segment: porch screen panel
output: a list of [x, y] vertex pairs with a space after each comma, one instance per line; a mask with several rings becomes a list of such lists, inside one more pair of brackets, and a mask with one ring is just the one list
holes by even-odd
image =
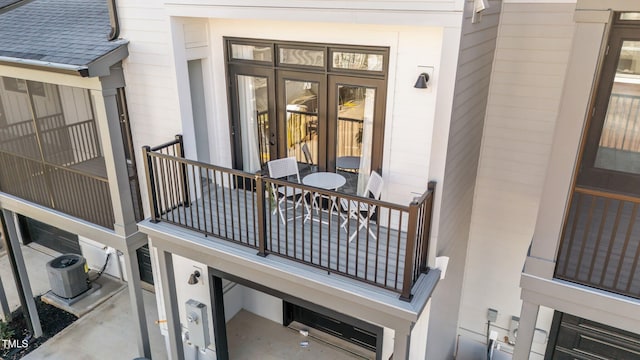
[[622, 47], [610, 97], [605, 120], [603, 127], [595, 162], [596, 168], [640, 174], [640, 41], [624, 41]]
[[37, 160], [41, 158], [36, 139], [35, 129], [34, 129], [30, 103], [27, 91], [27, 83], [25, 80], [6, 77], [1, 77], [0, 86], [0, 99], [3, 113], [1, 116], [4, 120], [0, 132], [0, 151], [30, 159]]
[[640, 297], [640, 199], [640, 40], [637, 27], [619, 26], [614, 22], [609, 41], [609, 54], [604, 60], [593, 111], [590, 115], [575, 184], [568, 213], [566, 217], [554, 277], [637, 298]]
[[[29, 87], [34, 107], [35, 116], [45, 161], [52, 164], [63, 166], [72, 166], [92, 160], [101, 158], [102, 153], [94, 117], [92, 104], [88, 90], [51, 84], [29, 81]], [[106, 176], [103, 162], [96, 160], [90, 172], [98, 176]]]

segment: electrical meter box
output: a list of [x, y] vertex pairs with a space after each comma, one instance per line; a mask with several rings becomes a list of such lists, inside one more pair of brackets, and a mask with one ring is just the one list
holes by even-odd
[[187, 326], [189, 333], [189, 341], [194, 345], [198, 347], [202, 350], [206, 348], [210, 343], [209, 329], [208, 325], [207, 306], [201, 302], [191, 299], [190, 299], [185, 303], [187, 318]]

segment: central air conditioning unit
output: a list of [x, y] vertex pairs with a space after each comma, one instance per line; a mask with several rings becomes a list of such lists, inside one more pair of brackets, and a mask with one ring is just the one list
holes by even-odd
[[49, 261], [46, 265], [47, 271], [52, 293], [62, 298], [69, 299], [73, 298], [83, 293], [89, 289], [88, 278], [86, 270], [86, 261], [84, 257], [74, 254], [64, 254]]

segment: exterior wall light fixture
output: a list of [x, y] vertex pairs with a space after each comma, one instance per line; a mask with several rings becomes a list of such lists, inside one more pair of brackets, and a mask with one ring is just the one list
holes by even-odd
[[428, 88], [427, 84], [429, 80], [429, 76], [428, 73], [424, 72], [420, 74], [414, 86], [415, 88], [424, 89]]
[[189, 276], [188, 283], [189, 285], [193, 285], [198, 283], [199, 282], [199, 278], [201, 275], [199, 271], [197, 270], [196, 270]]

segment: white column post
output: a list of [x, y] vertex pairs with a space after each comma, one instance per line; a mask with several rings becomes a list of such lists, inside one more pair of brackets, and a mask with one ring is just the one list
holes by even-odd
[[539, 310], [539, 305], [527, 301], [523, 301], [521, 309], [520, 318], [516, 342], [513, 357], [514, 360], [524, 360], [529, 359], [530, 354]]
[[407, 326], [407, 329], [401, 328], [403, 329], [395, 328], [394, 346], [393, 355], [393, 359], [398, 360], [408, 360], [410, 351], [410, 330]]
[[41, 325], [29, 279], [16, 228], [13, 212], [3, 209], [0, 218], [0, 235], [3, 234], [5, 247], [10, 261], [14, 271], [15, 283], [18, 288], [18, 292], [21, 298], [22, 311], [28, 314], [32, 329], [34, 338], [38, 338], [43, 334]]

